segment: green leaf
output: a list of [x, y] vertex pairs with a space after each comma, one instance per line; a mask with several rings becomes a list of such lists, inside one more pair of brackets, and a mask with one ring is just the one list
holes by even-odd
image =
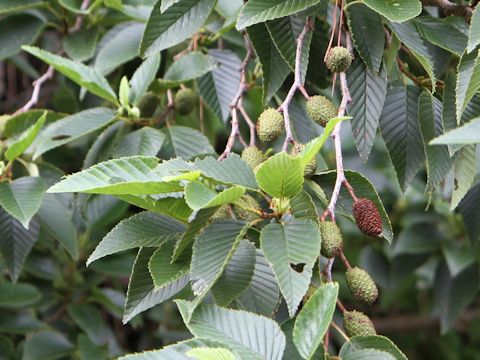
[[317, 156], [317, 154], [321, 149], [335, 127], [339, 122], [352, 118], [350, 117], [338, 117], [329, 120], [321, 136], [314, 139], [308, 142], [302, 150], [300, 156], [302, 163], [302, 167], [304, 167], [313, 159]]
[[166, 136], [165, 142], [162, 148], [162, 158], [180, 157], [187, 160], [202, 155], [215, 153], [214, 149], [207, 138], [197, 130], [188, 127], [180, 126], [171, 126], [163, 129]]
[[78, 259], [78, 254], [77, 231], [72, 219], [73, 214], [70, 210], [66, 208], [62, 202], [53, 194], [45, 194], [43, 198], [37, 215], [42, 227], [56, 239], [66, 249], [73, 259]]
[[480, 10], [479, 12], [480, 7], [476, 6], [472, 14], [469, 31], [468, 37], [468, 41], [467, 52], [468, 53], [472, 52], [480, 43]]
[[16, 219], [10, 215], [0, 206], [0, 232], [2, 235], [2, 240], [0, 243], [0, 251], [7, 269], [13, 282], [16, 282], [20, 274], [25, 259], [31, 250], [39, 235], [40, 227], [38, 223], [34, 220], [30, 221], [28, 230]]
[[[444, 132], [446, 132], [457, 128], [456, 107], [456, 75], [454, 71], [449, 71], [446, 75], [444, 82], [443, 99], [443, 104], [442, 123]], [[448, 145], [449, 153], [451, 157], [462, 147], [460, 145]]]
[[393, 82], [388, 85], [386, 98], [383, 111], [380, 120], [380, 127], [383, 138], [386, 144], [390, 159], [396, 172], [398, 181], [402, 190], [404, 192], [415, 176], [419, 168], [424, 161], [425, 157], [420, 129], [418, 121], [418, 98], [420, 94], [420, 90], [416, 87], [410, 86], [405, 87], [397, 82]]
[[344, 360], [395, 360], [395, 358], [387, 352], [380, 351], [378, 350], [368, 349], [364, 349], [358, 351], [354, 353], [350, 353], [341, 359]]
[[67, 35], [63, 38], [63, 48], [68, 56], [72, 59], [78, 61], [83, 62], [90, 59], [94, 56], [97, 45], [98, 38], [99, 36], [99, 32], [97, 28], [91, 28], [71, 33]]
[[[216, 341], [203, 338], [202, 339], [194, 338], [185, 341], [179, 342], [175, 344], [167, 346], [159, 350], [146, 351], [141, 353], [132, 354], [120, 357], [119, 360], [154, 360], [158, 359], [179, 360], [191, 360], [191, 357], [187, 357], [186, 353], [192, 349], [201, 348], [224, 348], [228, 347], [226, 344]], [[231, 348], [230, 351], [234, 351]]]
[[149, 56], [180, 43], [191, 36], [202, 26], [213, 9], [216, 2], [209, 0], [183, 0], [167, 8], [163, 13], [160, 11], [161, 1], [157, 1], [152, 10], [145, 29], [140, 46], [140, 54], [143, 56]]
[[70, 342], [64, 335], [53, 331], [45, 331], [32, 334], [25, 342], [24, 345], [22, 359], [25, 360], [50, 360], [67, 357], [74, 350], [74, 346]]
[[362, 350], [371, 349], [382, 351], [391, 355], [396, 360], [407, 360], [407, 358], [398, 348], [392, 341], [387, 338], [383, 336], [356, 336], [349, 339], [349, 341], [345, 342], [339, 352], [339, 356], [343, 357], [349, 354], [355, 353]]
[[9, 13], [16, 12], [29, 9], [39, 7], [41, 7], [46, 3], [42, 0], [4, 0], [0, 2], [0, 15], [4, 15]]
[[229, 220], [215, 220], [199, 235], [194, 244], [191, 265], [191, 273], [192, 289], [195, 295], [202, 297], [208, 292], [220, 277], [227, 264], [238, 246], [246, 231], [246, 226], [245, 222], [231, 219]]
[[37, 122], [22, 133], [19, 138], [12, 143], [5, 152], [5, 156], [7, 160], [12, 161], [19, 156], [25, 152], [35, 139], [37, 135], [44, 123], [46, 118], [46, 111], [37, 121]]
[[338, 284], [330, 282], [321, 286], [309, 299], [301, 310], [296, 319], [293, 334], [293, 340], [300, 354], [305, 359], [311, 359], [314, 355], [319, 347], [323, 345], [323, 338], [329, 327], [335, 311], [338, 294]]
[[68, 314], [73, 320], [88, 336], [90, 340], [94, 342], [94, 344], [100, 345], [110, 343], [110, 344], [115, 343], [112, 330], [108, 327], [102, 318], [102, 314], [95, 306], [86, 303], [78, 304], [73, 303], [68, 306], [67, 310]]
[[453, 130], [449, 131], [444, 134], [437, 137], [430, 141], [430, 145], [451, 144], [461, 144], [465, 145], [472, 144], [476, 144], [480, 143], [480, 118], [477, 118]]
[[107, 80], [94, 69], [77, 62], [62, 57], [36, 47], [28, 46], [22, 46], [22, 49], [35, 56], [41, 60], [54, 67], [58, 71], [79, 85], [96, 95], [115, 104], [118, 104], [117, 98], [115, 93], [110, 86]]
[[476, 184], [470, 189], [458, 205], [458, 209], [462, 216], [465, 227], [468, 233], [469, 237], [472, 242], [476, 242], [478, 240], [480, 232], [480, 205], [480, 184]]
[[380, 14], [384, 16], [389, 20], [395, 22], [403, 22], [407, 20], [411, 19], [419, 15], [422, 9], [421, 1], [417, 0], [363, 0], [363, 3]]
[[468, 145], [459, 150], [454, 161], [454, 180], [452, 195], [451, 199], [450, 210], [454, 210], [459, 204], [470, 188], [473, 183], [475, 178], [477, 161], [476, 160], [476, 146]]
[[290, 200], [290, 204], [293, 215], [295, 219], [307, 219], [312, 220], [316, 222], [318, 218], [315, 206], [312, 199], [308, 193], [304, 191], [301, 191]]
[[[393, 230], [387, 213], [378, 194], [373, 185], [366, 177], [359, 173], [351, 170], [346, 170], [344, 175], [353, 188], [357, 197], [360, 198], [367, 198], [374, 202], [381, 216], [383, 231], [381, 236], [390, 243], [393, 241]], [[352, 209], [353, 201], [348, 191], [342, 186], [336, 208], [336, 212], [349, 217], [353, 220]], [[330, 199], [335, 182], [336, 176], [336, 171], [331, 171], [320, 174], [313, 179], [325, 192]]]
[[294, 157], [289, 155], [284, 152], [276, 154], [261, 164], [255, 174], [257, 182], [262, 190], [272, 196], [280, 199], [283, 198], [289, 198], [293, 196], [301, 190], [304, 180], [302, 159], [299, 157]]
[[154, 171], [158, 164], [159, 159], [155, 157], [149, 157], [135, 156], [116, 159], [100, 163], [80, 172], [68, 176], [47, 190], [50, 193], [73, 192], [78, 192], [104, 194], [125, 194], [129, 195], [148, 194], [155, 194], [179, 192], [184, 189], [178, 181], [166, 182]]
[[256, 259], [256, 250], [255, 245], [246, 240], [242, 240], [226, 266], [222, 275], [216, 282], [211, 291], [216, 303], [221, 306], [227, 306], [241, 294], [250, 284], [254, 271]]
[[349, 113], [352, 117], [351, 126], [356, 145], [361, 158], [366, 162], [374, 142], [380, 118], [385, 101], [387, 92], [387, 76], [386, 65], [382, 66], [379, 73], [375, 74], [372, 70], [368, 69], [360, 59], [356, 59], [348, 70], [347, 79], [352, 99], [352, 103], [348, 108]]
[[241, 60], [234, 52], [227, 50], [211, 49], [208, 53], [219, 65], [210, 72], [198, 79], [198, 86], [199, 92], [205, 102], [218, 118], [225, 122], [230, 116], [230, 105], [236, 94], [240, 83], [240, 76]]
[[154, 80], [157, 72], [160, 65], [160, 54], [155, 54], [144, 61], [136, 70], [132, 76], [130, 83], [131, 88], [130, 91], [130, 102], [135, 105], [138, 104], [142, 96], [147, 90], [150, 85]]
[[204, 227], [213, 215], [218, 208], [207, 208], [193, 214], [193, 219], [190, 219], [188, 226], [182, 237], [178, 241], [175, 248], [174, 252], [172, 256], [172, 262], [177, 261], [180, 256], [193, 241], [198, 232]]
[[[45, 22], [38, 17], [30, 14], [16, 14], [2, 19], [0, 22], [0, 42], [2, 46], [0, 50], [0, 60], [7, 58], [21, 51], [21, 46], [33, 44], [45, 27]], [[2, 5], [0, 2], [0, 15], [2, 12]]]
[[478, 291], [479, 277], [478, 268], [478, 264], [471, 265], [456, 276], [452, 276], [449, 271], [448, 266], [443, 261], [438, 267], [435, 275], [434, 288], [434, 300], [437, 314], [440, 318], [441, 331], [443, 335], [446, 333], [463, 310], [471, 303]]
[[186, 355], [193, 358], [200, 360], [235, 360], [236, 356], [233, 353], [226, 349], [220, 348], [196, 348], [187, 352]]
[[28, 229], [30, 221], [38, 210], [45, 190], [45, 182], [40, 177], [22, 177], [16, 179], [10, 183], [6, 182], [0, 182], [0, 205], [11, 215], [20, 221], [24, 227]]
[[272, 268], [274, 272], [281, 291], [286, 301], [289, 310], [290, 318], [294, 316], [299, 305], [308, 288], [312, 274], [312, 268], [319, 254], [320, 250], [321, 239], [319, 229], [315, 222], [308, 220], [295, 220], [290, 222], [280, 223], [272, 223], [263, 228], [260, 237], [260, 243], [265, 256]]
[[172, 64], [166, 72], [162, 80], [160, 79], [161, 83], [170, 86], [177, 86], [182, 83], [193, 80], [202, 76], [217, 68], [217, 61], [211, 56], [197, 51], [193, 51], [183, 56]]
[[302, 1], [290, 0], [251, 0], [243, 6], [238, 17], [236, 26], [237, 30], [241, 30], [252, 25], [294, 14], [301, 11], [318, 4], [321, 0], [306, 0]]
[[459, 246], [456, 244], [446, 244], [442, 247], [442, 251], [450, 273], [452, 277], [456, 277], [458, 275], [464, 270], [473, 264], [477, 261], [477, 257], [475, 253], [468, 250], [468, 246]]
[[427, 181], [426, 192], [431, 193], [434, 189], [445, 177], [449, 173], [452, 166], [453, 162], [450, 158], [447, 146], [433, 146], [428, 143], [436, 136], [443, 133], [442, 120], [442, 114], [443, 110], [441, 101], [435, 98], [429, 93], [425, 91], [420, 95], [419, 102], [419, 113], [418, 117], [420, 126], [421, 133], [424, 145], [427, 163]]
[[245, 188], [238, 186], [228, 188], [219, 193], [218, 193], [202, 183], [198, 181], [190, 181], [185, 188], [185, 198], [189, 207], [196, 211], [204, 208], [215, 207], [234, 202], [242, 197], [245, 192]]
[[148, 264], [149, 269], [155, 288], [161, 288], [181, 278], [190, 272], [190, 259], [182, 259], [176, 262], [170, 262], [175, 246], [175, 241], [167, 241], [160, 245], [160, 246], [151, 257]]
[[[403, 23], [390, 23], [389, 25], [399, 39], [411, 52], [414, 57], [415, 57], [425, 70], [429, 76], [431, 81], [433, 92], [435, 91], [436, 83], [436, 79], [434, 71], [434, 65], [433, 60], [425, 43], [421, 37], [413, 21], [409, 22]], [[386, 2], [398, 2], [400, 0], [387, 0]], [[418, 2], [418, 0], [414, 0], [412, 1]], [[402, 3], [407, 1], [402, 0]], [[380, 1], [384, 2], [386, 1], [381, 0]]]
[[422, 36], [424, 38], [430, 42], [461, 57], [464, 52], [467, 44], [467, 37], [445, 18], [439, 18], [428, 16], [423, 16], [415, 19], [414, 21]]
[[77, 339], [77, 346], [80, 356], [80, 360], [103, 360], [108, 358], [108, 349], [104, 346], [99, 346], [90, 340], [86, 335], [80, 334]]
[[138, 57], [138, 49], [145, 26], [143, 23], [131, 22], [124, 23], [121, 23], [108, 31], [101, 40], [98, 46], [98, 52], [95, 59], [94, 68], [101, 74], [106, 75], [110, 73], [119, 66], [137, 57]]
[[82, 111], [66, 117], [47, 126], [40, 134], [34, 142], [36, 149], [34, 155], [35, 160], [41, 155], [50, 150], [68, 143], [100, 129], [109, 124], [117, 118], [115, 112], [107, 108], [100, 107]]
[[123, 319], [123, 323], [125, 324], [138, 314], [153, 307], [154, 306], [163, 302], [182, 290], [189, 283], [189, 278], [188, 274], [175, 281], [172, 282], [163, 287], [155, 289], [148, 267], [148, 263], [156, 248], [140, 248], [132, 270], [127, 292], [127, 297]]
[[256, 249], [255, 265], [253, 275], [247, 288], [243, 292], [240, 297], [235, 303], [242, 309], [256, 313], [271, 318], [279, 303], [279, 290], [275, 276], [265, 257], [260, 249]]
[[0, 308], [7, 308], [14, 309], [32, 306], [32, 305], [36, 303], [42, 298], [42, 294], [37, 288], [30, 284], [26, 283], [21, 283], [13, 284], [8, 282], [0, 283]]
[[[191, 319], [186, 325], [193, 335], [225, 343], [228, 347], [237, 352], [241, 359], [258, 360], [262, 359], [267, 360], [276, 360], [281, 358], [285, 347], [285, 337], [277, 323], [270, 319], [243, 311], [228, 309], [209, 304], [198, 306]], [[185, 320], [185, 317], [182, 308], [191, 304], [185, 301], [176, 301]]]
[[[302, 360], [304, 359], [299, 353], [293, 340], [293, 332], [294, 328], [295, 318], [284, 321], [281, 325], [281, 328], [286, 337], [286, 344], [285, 351], [282, 358], [284, 360]], [[314, 354], [321, 359], [325, 357], [324, 353], [323, 348], [320, 347], [318, 353]]]
[[253, 189], [258, 189], [254, 174], [250, 166], [235, 153], [231, 153], [226, 159], [220, 161], [212, 157], [206, 157], [203, 159], [196, 159], [192, 166], [192, 170], [200, 170], [203, 176], [210, 178], [218, 182], [230, 185], [238, 185]]
[[[297, 40], [304, 27], [306, 22], [306, 17], [298, 15], [272, 20], [266, 23], [268, 31], [276, 47], [283, 58], [293, 71], [295, 70], [296, 53], [297, 45]], [[301, 78], [303, 83], [305, 78], [308, 66], [310, 47], [312, 36], [312, 32], [308, 31], [304, 38], [300, 60], [301, 70]]]
[[356, 49], [361, 58], [367, 67], [375, 73], [378, 73], [382, 64], [382, 60], [385, 41], [384, 30], [381, 17], [376, 13], [363, 4], [353, 4], [347, 14], [348, 26], [350, 30], [352, 39]]
[[262, 67], [262, 86], [263, 94], [262, 98], [264, 103], [267, 103], [279, 89], [291, 71], [291, 69], [282, 57], [270, 37], [266, 24], [260, 23], [247, 28], [247, 33]]
[[165, 135], [160, 130], [147, 126], [138, 130], [131, 132], [119, 140], [112, 151], [112, 156], [116, 158], [139, 155], [144, 156], [156, 156], [160, 150], [165, 140]]
[[120, 103], [123, 107], [128, 109], [129, 107], [129, 95], [130, 89], [128, 80], [127, 76], [123, 76], [120, 82], [119, 89], [119, 97]]
[[102, 240], [91, 255], [87, 261], [87, 266], [91, 263], [105, 256], [130, 249], [141, 247], [157, 247], [167, 241], [172, 240], [179, 236], [184, 230], [184, 225], [174, 219], [161, 215], [150, 212], [142, 212], [126, 219], [117, 224]]
[[463, 113], [465, 110], [468, 104], [472, 99], [480, 87], [480, 50], [469, 53], [464, 53], [459, 62], [457, 69], [458, 74], [457, 78], [456, 97], [457, 100], [456, 105], [457, 123], [459, 123]]

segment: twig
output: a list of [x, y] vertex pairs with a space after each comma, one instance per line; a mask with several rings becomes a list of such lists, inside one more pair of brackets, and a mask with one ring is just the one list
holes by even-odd
[[344, 254], [343, 251], [340, 251], [339, 256], [342, 261], [347, 269], [351, 269], [351, 266], [348, 260]]
[[336, 305], [337, 303], [337, 306], [342, 313], [346, 312], [347, 310], [340, 300], [337, 297]]
[[[76, 19], [74, 26], [69, 29], [69, 33], [76, 32], [80, 30], [82, 26], [83, 22], [83, 15], [81, 14], [79, 14]], [[83, 1], [80, 8], [82, 11], [87, 9], [89, 7], [90, 1], [91, 0], [83, 0]]]
[[27, 103], [22, 107], [15, 112], [14, 115], [17, 115], [25, 112], [29, 110], [35, 105], [37, 104], [39, 100], [39, 96], [42, 85], [48, 80], [52, 78], [54, 73], [54, 68], [51, 66], [49, 66], [46, 72], [36, 80], [33, 83], [33, 89], [31, 97]]
[[453, 3], [447, 0], [422, 0], [422, 4], [425, 6], [434, 6], [440, 8], [444, 13], [444, 14], [448, 16], [453, 15], [460, 16], [464, 17], [467, 22], [470, 22], [473, 12], [473, 8], [469, 6], [460, 4]]
[[253, 123], [243, 107], [243, 94], [247, 91], [248, 87], [246, 76], [246, 70], [248, 63], [253, 56], [253, 49], [245, 32], [244, 37], [247, 52], [240, 68], [240, 83], [236, 94], [229, 106], [231, 115], [231, 124], [232, 128], [223, 153], [219, 156], [219, 160], [225, 159], [231, 152], [236, 138], [238, 137], [244, 146], [247, 146], [246, 142], [242, 138], [239, 130], [238, 111], [240, 111], [250, 128], [250, 144], [255, 144], [255, 127]]
[[349, 341], [349, 338], [341, 328], [333, 321], [332, 321], [330, 325], [346, 340], [344, 341]]
[[[14, 115], [20, 114], [26, 112], [38, 103], [39, 99], [40, 91], [44, 83], [53, 77], [54, 73], [54, 68], [51, 66], [49, 66], [46, 72], [42, 75], [36, 80], [32, 83], [33, 87], [32, 95], [25, 105], [16, 111]], [[74, 26], [69, 29], [69, 33], [77, 32], [81, 29], [83, 22], [83, 15], [79, 14], [76, 19]], [[87, 9], [90, 3], [90, 0], [83, 0], [81, 6], [81, 10]]]
[[[312, 30], [313, 26], [313, 22], [311, 17], [307, 17], [305, 25], [297, 40], [297, 44], [295, 62], [295, 66], [294, 81], [283, 102], [277, 110], [283, 112], [286, 135], [285, 141], [283, 147], [283, 151], [287, 151], [289, 143], [293, 144], [294, 140], [291, 128], [290, 120], [288, 111], [290, 103], [297, 89], [304, 86], [301, 77], [301, 56], [303, 45], [304, 39], [308, 31]], [[306, 94], [305, 88], [302, 93]]]

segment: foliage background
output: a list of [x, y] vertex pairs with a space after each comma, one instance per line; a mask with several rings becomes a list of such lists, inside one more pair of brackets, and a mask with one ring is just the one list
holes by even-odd
[[[355, 118], [352, 127], [343, 125], [342, 138], [345, 168], [360, 172], [374, 184], [390, 217], [395, 236], [392, 244], [361, 236], [352, 221], [340, 218], [349, 260], [368, 270], [381, 290], [380, 301], [366, 310], [372, 317], [379, 333], [390, 337], [410, 359], [478, 359], [480, 350], [479, 281], [479, 217], [480, 191], [474, 146], [465, 147], [455, 156], [431, 161], [431, 154], [422, 155], [420, 163], [400, 169], [402, 161], [395, 162], [388, 137], [371, 135], [372, 121], [360, 125]], [[0, 297], [0, 358], [44, 359], [68, 357], [87, 359], [108, 358], [136, 351], [158, 348], [190, 337], [173, 302], [167, 301], [122, 324], [125, 295], [136, 252], [131, 250], [104, 258], [86, 267], [85, 262], [102, 238], [121, 220], [138, 212], [137, 208], [109, 195], [49, 195], [45, 197], [27, 232], [0, 208], [0, 241], [27, 239], [26, 249], [17, 249], [13, 266], [8, 258], [6, 245], [2, 247]], [[37, 171], [50, 187], [64, 174], [75, 172], [108, 158], [142, 154], [168, 158], [175, 155], [189, 158], [211, 152], [210, 142], [218, 154], [222, 153], [229, 133], [228, 104], [240, 79], [238, 69], [246, 51], [242, 36], [234, 27], [241, 1], [219, 1], [205, 23], [195, 28], [199, 49], [225, 65], [223, 74], [190, 58], [180, 69], [180, 82], [196, 89], [206, 105], [197, 98], [194, 112], [186, 117], [168, 109], [166, 89], [171, 87], [176, 91], [179, 83], [159, 81], [150, 86], [159, 102], [154, 119], [168, 120], [176, 131], [140, 133], [141, 123], [105, 121], [97, 126], [84, 117], [85, 129], [76, 129], [75, 139], [51, 151], [27, 152], [13, 168], [14, 178], [31, 175]], [[34, 44], [40, 48], [86, 63], [107, 77], [113, 89], [117, 90], [124, 75], [130, 78], [142, 63], [137, 50], [149, 50], [139, 45], [153, 0], [94, 1], [82, 10], [80, 1], [1, 0], [0, 5], [0, 81], [1, 113], [8, 114], [0, 118], [3, 152], [9, 144], [9, 140], [42, 117], [43, 110], [31, 110], [15, 117], [10, 116], [32, 97], [31, 81], [48, 71], [45, 63], [21, 50], [21, 46]], [[478, 50], [461, 12], [468, 4], [459, 1], [458, 11], [452, 12], [427, 1], [421, 15], [402, 26], [381, 17], [379, 35], [373, 20], [366, 24], [365, 39], [373, 43], [386, 26], [391, 42], [380, 48], [380, 60], [370, 59], [371, 67], [388, 71], [389, 91], [401, 80], [410, 87], [412, 97], [418, 99], [421, 88], [431, 91], [433, 68], [439, 82], [436, 97], [443, 101], [443, 121], [447, 110], [458, 111], [459, 90], [455, 88], [455, 73], [459, 62], [469, 67], [464, 79], [472, 98], [465, 101], [465, 122], [478, 117]], [[43, 83], [36, 108], [49, 109], [46, 124], [66, 115], [101, 105], [105, 101], [56, 72], [54, 78]], [[306, 87], [313, 93], [331, 95], [331, 79], [321, 60], [326, 49], [334, 4], [320, 1], [315, 12], [317, 19], [310, 46], [310, 63], [306, 77]], [[265, 107], [260, 66], [252, 60], [247, 69], [251, 85], [243, 103], [254, 120]], [[299, 140], [306, 142], [323, 131], [305, 115], [303, 98], [297, 96], [291, 106], [294, 130]], [[279, 105], [293, 80], [288, 62], [271, 63], [272, 104]], [[188, 40], [163, 47], [156, 77], [164, 80], [174, 63], [174, 56], [193, 43]], [[318, 171], [335, 168], [335, 155], [330, 142], [322, 150]], [[344, 283], [342, 263], [334, 265], [334, 279], [340, 283], [340, 295], [346, 305], [353, 303]], [[451, 207], [452, 189], [458, 189], [458, 173], [450, 171], [466, 163], [461, 181], [466, 197]], [[381, 16], [359, 4], [351, 6], [364, 18], [349, 20], [349, 24]], [[358, 56], [347, 77], [362, 79], [366, 67]], [[372, 152], [357, 135], [359, 129], [371, 137]], [[472, 126], [473, 141], [461, 136], [460, 142], [478, 143], [478, 125]], [[439, 179], [432, 182], [431, 171], [439, 171], [439, 163], [448, 167]], [[454, 102], [446, 105], [447, 89], [452, 90]], [[281, 306], [277, 319], [286, 319], [286, 307]], [[467, 42], [475, 50], [472, 57], [464, 52]], [[342, 339], [333, 334], [332, 345], [341, 345]], [[197, 131], [186, 133], [176, 126], [185, 126]], [[299, 20], [292, 14], [290, 26], [298, 25]], [[270, 25], [280, 27], [276, 35], [282, 34], [282, 21]], [[274, 44], [266, 31], [266, 47]], [[248, 139], [248, 128], [242, 123], [242, 132]], [[203, 70], [188, 78], [187, 71]], [[282, 148], [279, 142], [271, 145], [276, 151]], [[53, 223], [62, 234], [51, 232]], [[138, 137], [125, 140], [135, 130]], [[337, 90], [334, 97], [338, 104], [341, 96]], [[19, 281], [14, 286], [9, 277]], [[236, 143], [235, 152], [243, 148]], [[182, 295], [190, 296], [188, 288]]]

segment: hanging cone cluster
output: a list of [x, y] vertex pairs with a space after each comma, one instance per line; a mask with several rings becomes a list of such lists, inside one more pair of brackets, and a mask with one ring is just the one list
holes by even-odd
[[322, 255], [327, 258], [333, 258], [339, 255], [343, 248], [343, 238], [339, 228], [335, 222], [329, 221], [322, 221], [319, 225], [322, 239], [321, 252]]
[[254, 170], [262, 163], [264, 162], [265, 158], [265, 157], [261, 150], [259, 149], [255, 146], [249, 146], [243, 150], [241, 154], [241, 158]]
[[374, 303], [378, 296], [378, 290], [376, 285], [373, 280], [365, 270], [355, 267], [347, 270], [346, 274], [345, 274], [348, 287], [352, 294], [355, 299], [356, 300], [367, 305], [370, 305]]
[[353, 310], [354, 311], [347, 311], [343, 313], [344, 321], [344, 326], [346, 333], [349, 337], [358, 336], [369, 336], [376, 335], [376, 331], [374, 326], [370, 318], [361, 312]]
[[380, 236], [382, 233], [382, 219], [378, 210], [374, 202], [368, 199], [364, 198], [360, 198], [354, 203], [353, 208], [353, 213], [355, 221], [360, 230], [364, 233], [371, 236]]
[[187, 115], [193, 111], [195, 103], [195, 93], [192, 89], [186, 88], [181, 88], [176, 94], [174, 99], [175, 107], [180, 115]]
[[319, 95], [314, 96], [310, 97], [306, 104], [306, 109], [307, 113], [310, 118], [321, 126], [325, 127], [329, 120], [338, 116], [338, 109], [330, 100], [323, 96]]
[[336, 46], [331, 49], [328, 53], [326, 59], [326, 65], [328, 69], [334, 73], [338, 73], [347, 71], [350, 66], [352, 62], [352, 56], [350, 52], [344, 47], [340, 46]]
[[262, 112], [258, 119], [257, 126], [256, 124], [257, 134], [259, 139], [264, 142], [269, 142], [275, 140], [283, 133], [284, 129], [284, 122], [283, 115], [277, 110], [272, 108], [268, 108]]

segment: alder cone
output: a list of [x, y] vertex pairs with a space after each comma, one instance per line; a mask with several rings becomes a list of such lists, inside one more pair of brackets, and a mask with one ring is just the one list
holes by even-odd
[[368, 199], [364, 198], [360, 198], [354, 203], [353, 208], [353, 213], [355, 221], [360, 230], [364, 233], [371, 236], [380, 236], [382, 233], [382, 220], [379, 212], [374, 202]]
[[347, 311], [343, 313], [344, 321], [344, 326], [346, 333], [349, 337], [358, 336], [371, 336], [376, 335], [376, 331], [374, 326], [370, 318], [361, 312], [353, 310], [354, 311]]
[[320, 223], [320, 230], [322, 238], [321, 253], [324, 257], [329, 258], [333, 258], [339, 255], [343, 248], [343, 238], [339, 228], [334, 222], [330, 221], [324, 221]]
[[370, 305], [374, 303], [378, 296], [378, 289], [375, 283], [368, 273], [364, 270], [357, 267], [355, 267], [347, 270], [345, 275], [347, 284], [354, 298], [358, 301], [367, 305]]

